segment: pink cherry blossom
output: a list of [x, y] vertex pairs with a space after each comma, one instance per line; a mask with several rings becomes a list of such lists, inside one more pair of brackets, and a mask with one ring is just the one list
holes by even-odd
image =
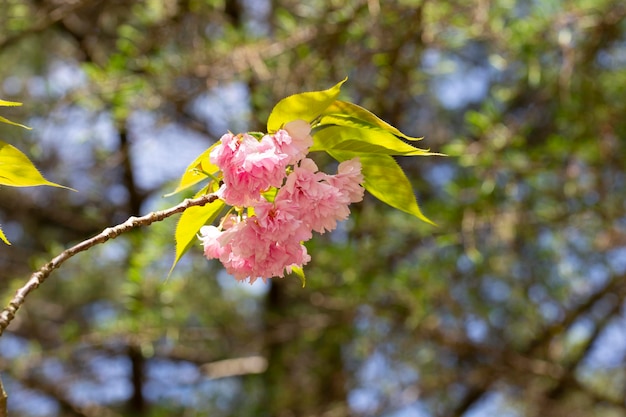
[[[252, 283], [259, 278], [265, 280], [272, 277], [283, 277], [286, 269], [288, 273], [295, 266], [302, 266], [311, 260], [305, 248], [300, 242], [298, 234], [283, 234], [276, 240], [276, 233], [269, 233], [256, 215], [245, 219], [222, 231], [212, 226], [205, 226], [200, 231], [205, 250], [205, 254], [208, 259], [217, 258], [221, 261], [227, 271], [239, 281], [248, 280]], [[279, 216], [274, 216], [273, 222]]]
[[280, 130], [274, 134], [274, 138], [280, 151], [288, 156], [289, 160], [288, 164], [292, 165], [303, 159], [307, 154], [309, 149], [313, 144], [313, 140], [310, 134], [311, 129], [311, 125], [303, 120], [295, 120], [286, 124], [283, 129]]
[[[332, 184], [328, 180], [330, 176], [319, 171], [316, 165], [312, 160], [305, 158], [301, 162], [287, 178], [285, 184], [279, 191], [276, 197], [277, 200], [290, 200], [300, 207], [301, 218], [312, 230], [321, 233], [335, 229], [337, 221], [346, 219], [350, 212], [348, 207], [349, 201], [348, 194], [344, 194], [341, 189]], [[339, 182], [350, 182], [346, 179]]]
[[257, 224], [264, 235], [269, 239], [276, 241], [292, 240], [301, 241], [306, 241], [312, 238], [311, 228], [300, 218], [301, 210], [298, 204], [291, 200], [287, 200], [277, 197], [273, 203], [265, 201], [260, 203], [255, 206], [255, 214], [257, 218]]
[[220, 258], [224, 250], [219, 242], [219, 238], [223, 232], [216, 227], [211, 225], [212, 226], [203, 226], [200, 230], [200, 238], [204, 245], [204, 253], [207, 259], [211, 259]]
[[260, 141], [248, 134], [234, 135], [230, 133], [225, 135], [220, 139], [221, 143], [211, 152], [210, 157], [211, 162], [219, 166], [223, 174], [224, 188], [220, 190], [220, 195], [227, 204], [234, 206], [250, 206], [259, 200], [261, 192], [272, 186], [279, 187], [285, 178], [285, 171], [288, 161], [287, 155], [278, 152], [274, 141], [268, 136], [263, 137]]
[[349, 203], [354, 203], [362, 201], [364, 194], [364, 188], [360, 185], [363, 183], [364, 179], [362, 172], [361, 173], [362, 167], [358, 157], [340, 163], [338, 167], [338, 173], [332, 176], [328, 176], [327, 181], [332, 185], [341, 190], [341, 193], [345, 195]]
[[285, 271], [290, 272], [292, 267], [296, 266], [301, 267], [309, 262], [311, 258], [308, 254], [305, 246], [294, 239], [281, 242], [265, 241], [266, 245], [264, 246], [265, 250], [262, 256], [254, 258], [254, 270], [249, 277], [251, 284], [257, 278], [262, 278], [265, 282], [267, 278], [276, 277], [284, 277]]
[[[205, 226], [200, 229], [200, 238], [203, 242], [205, 256], [209, 259], [219, 259], [227, 271], [238, 280], [253, 282], [259, 278], [265, 280], [272, 277], [282, 277], [296, 267], [301, 267], [311, 260], [302, 242], [311, 239], [313, 231], [321, 233], [335, 229], [338, 221], [346, 219], [350, 213], [349, 204], [363, 200], [363, 178], [360, 161], [356, 158], [340, 163], [336, 176], [320, 172], [314, 161], [305, 157], [312, 144], [310, 124], [297, 119], [272, 135], [265, 135], [259, 140], [248, 134], [226, 134], [220, 140], [220, 144], [210, 153], [211, 162], [219, 166], [223, 176], [223, 183], [217, 193], [228, 205], [252, 209], [229, 214], [220, 221], [219, 227]], [[273, 201], [267, 201], [262, 193], [271, 187], [279, 188]], [[291, 172], [286, 175], [289, 165]]]

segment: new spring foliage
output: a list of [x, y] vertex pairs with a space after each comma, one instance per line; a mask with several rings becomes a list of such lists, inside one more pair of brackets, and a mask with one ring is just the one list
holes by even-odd
[[[267, 133], [252, 132], [237, 134], [227, 133], [215, 144], [200, 155], [187, 168], [174, 193], [199, 184], [203, 185], [196, 195], [216, 192], [220, 199], [202, 207], [194, 207], [184, 212], [176, 228], [176, 253], [174, 266], [191, 246], [201, 239], [206, 257], [219, 259], [229, 273], [239, 280], [265, 279], [294, 271], [304, 281], [303, 265], [311, 259], [302, 243], [312, 238], [312, 232], [322, 233], [336, 228], [336, 223], [349, 217], [349, 204], [361, 201], [364, 189], [380, 200], [421, 220], [433, 224], [421, 212], [408, 179], [393, 156], [426, 156], [435, 154], [410, 144], [422, 138], [408, 136], [358, 105], [337, 99], [344, 80], [328, 90], [295, 94], [280, 101], [268, 116]], [[337, 174], [322, 173], [309, 156], [315, 152], [325, 152], [340, 162]]]
[[[13, 146], [0, 140], [0, 185], [19, 187], [25, 187], [45, 185], [59, 187], [64, 186], [46, 180], [25, 154]], [[4, 117], [0, 116], [0, 122], [24, 128], [29, 129], [27, 126], [13, 122]], [[0, 106], [9, 107], [21, 106], [22, 103], [0, 100]], [[11, 244], [0, 227], [0, 240], [9, 245]]]

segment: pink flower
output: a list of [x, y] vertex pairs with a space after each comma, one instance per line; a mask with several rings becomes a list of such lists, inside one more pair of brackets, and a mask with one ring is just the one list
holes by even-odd
[[273, 203], [265, 201], [255, 206], [255, 212], [258, 226], [266, 238], [279, 242], [286, 240], [306, 241], [312, 238], [311, 228], [300, 219], [301, 209], [298, 204], [290, 200], [286, 200], [281, 198], [276, 198]]
[[364, 189], [361, 184], [363, 183], [364, 179], [361, 171], [362, 169], [358, 156], [354, 158], [340, 163], [338, 167], [338, 173], [333, 176], [328, 176], [327, 181], [332, 185], [341, 190], [341, 192], [347, 199], [349, 203], [354, 203], [362, 201], [364, 194]]
[[310, 134], [311, 128], [310, 124], [302, 120], [295, 120], [284, 125], [284, 128], [276, 132], [273, 136], [278, 148], [282, 153], [286, 154], [289, 160], [287, 164], [292, 165], [298, 162], [304, 158], [308, 152], [308, 150], [313, 144], [313, 140]]
[[[305, 248], [300, 242], [298, 234], [283, 234], [276, 240], [276, 230], [266, 229], [257, 216], [251, 216], [222, 231], [212, 226], [205, 226], [200, 231], [205, 250], [205, 254], [208, 259], [217, 258], [221, 261], [227, 271], [238, 280], [242, 281], [248, 279], [251, 284], [258, 278], [265, 280], [276, 276], [281, 277], [294, 266], [302, 266], [311, 260]], [[282, 215], [276, 215], [272, 220], [266, 219], [263, 223], [267, 225], [274, 221], [281, 222]], [[287, 220], [290, 216], [286, 216], [283, 220]]]
[[200, 232], [204, 247], [204, 252], [207, 259], [211, 259], [216, 258], [220, 260], [228, 272], [232, 274], [237, 280], [244, 280], [254, 274], [254, 253], [260, 248], [256, 242], [257, 238], [255, 231], [250, 227], [246, 221], [240, 221], [228, 229], [221, 231], [217, 228], [213, 226], [206, 226], [201, 228]]
[[255, 258], [254, 263], [255, 267], [253, 273], [249, 275], [251, 284], [257, 277], [263, 279], [265, 283], [267, 278], [276, 277], [284, 277], [286, 271], [291, 273], [291, 268], [296, 266], [301, 267], [310, 261], [310, 257], [307, 252], [306, 247], [296, 240], [289, 240], [281, 242], [266, 241], [265, 250], [263, 256]]
[[276, 200], [290, 200], [300, 208], [300, 216], [303, 222], [316, 232], [322, 233], [336, 229], [336, 221], [346, 219], [350, 212], [348, 208], [349, 201], [347, 194], [343, 194], [341, 189], [328, 182], [329, 175], [319, 172], [317, 167], [311, 159], [305, 158], [301, 162], [287, 178], [285, 184], [277, 193]]
[[220, 190], [220, 195], [227, 204], [234, 206], [249, 206], [260, 200], [261, 192], [271, 187], [280, 187], [285, 177], [285, 171], [288, 161], [287, 155], [278, 152], [274, 141], [268, 136], [263, 137], [260, 141], [248, 134], [234, 135], [230, 133], [225, 135], [220, 139], [221, 144], [214, 149], [210, 155], [211, 162], [219, 166], [223, 174], [224, 188]]
[[[338, 221], [346, 219], [350, 212], [349, 203], [361, 201], [363, 196], [361, 165], [357, 158], [340, 163], [336, 175], [328, 175], [319, 171], [313, 160], [305, 157], [312, 143], [310, 124], [297, 119], [272, 135], [265, 135], [259, 140], [248, 134], [225, 134], [220, 140], [220, 144], [211, 152], [210, 160], [222, 170], [223, 183], [217, 193], [228, 205], [251, 208], [247, 212], [250, 216], [230, 214], [221, 220], [219, 227], [205, 226], [200, 229], [200, 238], [203, 242], [205, 256], [209, 259], [219, 259], [227, 271], [238, 280], [252, 283], [259, 278], [282, 277], [294, 267], [301, 267], [311, 260], [302, 242], [311, 239], [313, 231], [321, 233], [335, 229]], [[272, 186], [279, 189], [270, 203], [261, 194]], [[293, 164], [293, 171], [286, 176], [286, 168]]]
[[219, 242], [219, 238], [223, 232], [214, 226], [203, 226], [200, 230], [200, 238], [204, 245], [204, 253], [207, 259], [219, 259], [223, 252], [224, 251], [222, 247]]

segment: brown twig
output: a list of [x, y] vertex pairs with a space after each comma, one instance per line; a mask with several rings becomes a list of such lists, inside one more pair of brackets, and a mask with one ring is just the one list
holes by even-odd
[[0, 313], [0, 337], [14, 318], [17, 311], [23, 304], [27, 295], [44, 282], [54, 269], [59, 268], [61, 264], [75, 255], [96, 245], [104, 243], [109, 240], [115, 238], [119, 235], [135, 228], [142, 226], [147, 226], [155, 222], [163, 220], [175, 214], [180, 213], [193, 206], [203, 206], [216, 200], [217, 196], [212, 194], [208, 194], [195, 199], [187, 199], [175, 206], [168, 209], [149, 213], [140, 217], [131, 217], [123, 223], [116, 226], [104, 229], [101, 233], [74, 246], [65, 250], [49, 262], [42, 266], [38, 271], [34, 272], [24, 286], [18, 289], [9, 304]]

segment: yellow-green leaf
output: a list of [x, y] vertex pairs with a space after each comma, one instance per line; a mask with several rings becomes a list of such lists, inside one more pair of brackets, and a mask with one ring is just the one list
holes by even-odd
[[211, 152], [220, 142], [218, 141], [199, 155], [186, 169], [179, 182], [179, 184], [174, 191], [165, 196], [171, 196], [196, 184], [211, 177], [206, 174], [214, 175], [219, 171], [219, 167], [211, 163], [209, 156]]
[[306, 284], [306, 279], [304, 271], [302, 267], [296, 266], [291, 266], [290, 268], [292, 273], [294, 273], [300, 280], [302, 284], [303, 289], [304, 288]]
[[[0, 106], [9, 107], [15, 107], [20, 106], [23, 104], [22, 103], [3, 100], [0, 99]], [[31, 128], [21, 124], [13, 122], [9, 120], [4, 117], [0, 116], [0, 122], [21, 127], [26, 129], [31, 130]]]
[[417, 156], [435, 155], [427, 150], [414, 147], [387, 131], [377, 129], [359, 128], [344, 126], [329, 126], [314, 133], [314, 144], [309, 151], [315, 151], [338, 150], [365, 153], [394, 155]]
[[406, 135], [396, 128], [383, 120], [368, 110], [353, 103], [336, 100], [323, 112], [319, 125], [336, 125], [352, 127], [376, 129], [387, 131], [394, 135], [410, 141], [415, 141], [423, 139], [422, 137], [413, 137]]
[[11, 107], [21, 106], [22, 104], [23, 103], [3, 100], [0, 99], [0, 106]]
[[182, 257], [188, 250], [194, 242], [198, 242], [197, 235], [201, 227], [215, 220], [226, 204], [223, 201], [218, 199], [204, 206], [194, 206], [187, 209], [183, 212], [177, 224], [175, 233], [176, 249], [175, 259], [171, 268], [170, 273]]
[[0, 240], [1, 240], [8, 245], [12, 245], [11, 244], [0, 227]]
[[4, 142], [0, 141], [0, 185], [5, 185], [19, 187], [39, 186], [44, 185], [72, 189], [52, 182], [45, 179], [26, 155], [11, 145]]
[[418, 205], [410, 182], [401, 168], [391, 155], [372, 154], [363, 154], [354, 152], [336, 151], [332, 150], [327, 152], [334, 158], [341, 162], [352, 158], [358, 156], [361, 163], [365, 189], [378, 199], [393, 207], [415, 216], [421, 220], [430, 224], [435, 224], [422, 213]]
[[16, 126], [24, 128], [28, 130], [32, 130], [33, 129], [29, 127], [19, 123], [13, 122], [1, 116], [0, 117], [0, 122]]
[[269, 133], [273, 133], [282, 128], [285, 124], [294, 120], [303, 120], [310, 123], [319, 117], [336, 99], [339, 94], [341, 86], [348, 79], [346, 78], [328, 90], [301, 93], [289, 96], [278, 102], [271, 112], [268, 118], [267, 128]]

